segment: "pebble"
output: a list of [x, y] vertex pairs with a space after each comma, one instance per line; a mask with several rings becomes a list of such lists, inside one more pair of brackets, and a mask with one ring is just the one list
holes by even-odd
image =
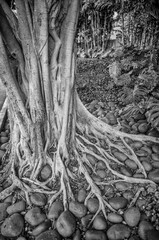
[[144, 150], [141, 149], [135, 152], [138, 157], [145, 157], [149, 154]]
[[140, 149], [143, 145], [143, 143], [139, 141], [137, 141], [130, 144], [130, 146], [134, 149]]
[[120, 168], [120, 172], [124, 175], [130, 177], [133, 175], [132, 171], [128, 168], [124, 166], [123, 166], [121, 167]]
[[152, 167], [156, 168], [154, 169], [159, 168], [159, 162], [155, 161], [157, 162], [153, 162], [151, 163]]
[[73, 236], [72, 240], [81, 240], [81, 233], [79, 229], [77, 229], [73, 235]]
[[141, 216], [139, 209], [136, 207], [131, 207], [127, 209], [124, 213], [124, 219], [128, 226], [133, 227], [137, 226], [140, 220], [140, 216]]
[[76, 228], [76, 218], [74, 216], [70, 211], [66, 210], [67, 211], [62, 212], [60, 216], [59, 217], [56, 222], [56, 226], [57, 230], [61, 236], [65, 238], [68, 237], [69, 237], [75, 232]]
[[96, 172], [97, 176], [98, 176], [102, 179], [104, 179], [107, 175], [105, 170], [101, 170], [99, 168]]
[[127, 199], [126, 199], [123, 197], [114, 197], [109, 199], [109, 203], [115, 210], [122, 209], [126, 207], [128, 202]]
[[98, 161], [97, 165], [96, 166], [97, 169], [102, 169], [102, 170], [106, 169], [106, 164], [102, 161]]
[[114, 189], [112, 185], [106, 185], [104, 188], [104, 194], [107, 196], [111, 196], [113, 194], [114, 196]]
[[46, 218], [46, 215], [43, 213], [42, 212], [40, 208], [38, 207], [33, 207], [32, 209], [28, 210], [28, 211], [25, 215], [25, 220], [32, 226], [36, 226], [43, 222]]
[[159, 161], [159, 154], [157, 153], [153, 153], [151, 156], [153, 161]]
[[128, 158], [127, 157], [124, 153], [117, 151], [116, 150], [113, 154], [119, 161], [124, 162], [126, 162], [124, 161]]
[[36, 193], [31, 193], [30, 196], [30, 200], [33, 205], [38, 206], [44, 206], [46, 204], [47, 200], [46, 196], [44, 196], [46, 195], [42, 193], [38, 193], [34, 192]]
[[51, 178], [52, 171], [50, 165], [46, 164], [42, 169], [40, 173], [40, 176], [42, 181], [46, 181], [50, 176]]
[[80, 202], [80, 203], [85, 201], [87, 194], [86, 190], [83, 188], [84, 189], [80, 189], [78, 193], [77, 198], [78, 202]]
[[147, 240], [159, 240], [159, 231], [155, 230], [149, 230], [147, 233]]
[[94, 166], [97, 162], [97, 159], [93, 156], [89, 154], [86, 154], [86, 157], [90, 163]]
[[107, 234], [109, 240], [121, 240], [129, 238], [129, 237], [131, 233], [131, 232], [130, 228], [123, 224], [115, 224], [113, 225], [108, 229]]
[[0, 158], [2, 158], [4, 156], [5, 152], [6, 151], [0, 150]]
[[96, 239], [101, 240], [107, 240], [107, 237], [105, 232], [104, 231], [96, 230], [87, 230], [85, 234], [85, 240], [98, 240]]
[[136, 203], [136, 206], [140, 208], [140, 209], [144, 209], [146, 205], [146, 199], [138, 199]]
[[136, 173], [132, 176], [135, 178], [144, 178], [144, 175], [141, 173]]
[[130, 200], [134, 197], [134, 195], [133, 191], [128, 190], [123, 193], [123, 197], [129, 201]]
[[153, 229], [153, 227], [151, 223], [147, 221], [143, 220], [144, 221], [141, 221], [138, 227], [138, 233], [139, 237], [143, 240], [147, 240], [147, 233], [148, 231]]
[[147, 171], [148, 172], [152, 170], [152, 165], [147, 161], [142, 161], [142, 164], [146, 172]]
[[93, 223], [93, 228], [97, 230], [106, 230], [107, 228], [107, 223], [105, 218], [103, 217], [105, 216], [97, 215], [94, 220]]
[[125, 162], [126, 165], [133, 170], [136, 170], [137, 169], [137, 165], [136, 164], [133, 160], [129, 159], [128, 158]]
[[132, 184], [130, 183], [124, 182], [120, 181], [122, 182], [117, 182], [115, 185], [116, 188], [120, 191], [125, 191], [131, 188], [132, 188]]
[[90, 213], [96, 213], [99, 208], [99, 200], [96, 198], [91, 198], [89, 199], [88, 199], [87, 203], [87, 207]]
[[34, 239], [36, 240], [61, 240], [61, 236], [59, 234], [56, 230], [48, 230], [44, 232], [39, 235]]
[[9, 203], [8, 203], [2, 202], [4, 203], [0, 203], [0, 222], [6, 218], [8, 214], [7, 213], [7, 209], [9, 205]]
[[143, 134], [147, 132], [149, 127], [147, 123], [142, 123], [138, 126], [138, 130], [140, 133], [144, 133]]
[[8, 143], [5, 143], [1, 145], [0, 148], [2, 150], [6, 150], [6, 149], [8, 145]]
[[51, 221], [50, 220], [46, 220], [46, 221], [40, 224], [36, 227], [34, 228], [31, 234], [34, 236], [37, 236], [48, 229], [49, 229], [50, 226], [51, 228]]
[[21, 200], [23, 201], [19, 201], [12, 205], [7, 208], [7, 213], [10, 215], [14, 213], [20, 212], [24, 211], [26, 206], [25, 201]]
[[121, 223], [123, 220], [122, 216], [118, 215], [120, 214], [115, 213], [111, 212], [113, 213], [109, 213], [107, 217], [108, 221], [112, 222], [113, 223]]
[[153, 145], [152, 147], [152, 151], [155, 153], [159, 154], [159, 145]]
[[18, 213], [14, 213], [14, 214], [5, 219], [5, 220], [1, 226], [1, 234], [6, 237], [15, 237], [19, 235], [22, 231], [24, 226], [24, 220], [22, 216]]
[[149, 171], [148, 178], [156, 183], [159, 183], [159, 169], [156, 169], [154, 170], [150, 172]]
[[82, 218], [81, 219], [81, 223], [84, 230], [86, 230], [87, 227], [91, 221], [93, 217], [93, 215], [92, 214], [88, 214]]
[[1, 130], [0, 136], [3, 137], [7, 137], [8, 134], [6, 132], [2, 131]]
[[57, 201], [53, 202], [49, 210], [47, 217], [49, 219], [57, 220], [57, 219], [64, 210], [63, 204], [62, 201]]
[[8, 196], [7, 198], [5, 198], [4, 202], [7, 203], [12, 204], [13, 196], [14, 195], [12, 195]]
[[2, 144], [8, 142], [9, 138], [8, 140], [8, 137], [0, 137], [0, 141]]
[[18, 240], [28, 240], [24, 237], [21, 236], [16, 239]]
[[69, 203], [69, 207], [70, 213], [71, 211], [74, 215], [75, 216], [78, 218], [81, 218], [85, 216], [87, 212], [87, 210], [86, 206], [82, 203], [80, 203], [76, 201], [72, 201]]

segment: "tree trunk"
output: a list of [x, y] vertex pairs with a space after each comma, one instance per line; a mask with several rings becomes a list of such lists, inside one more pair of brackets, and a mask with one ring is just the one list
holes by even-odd
[[[76, 52], [76, 48], [74, 43], [79, 11], [79, 0], [67, 0], [61, 1], [47, 0], [42, 0], [26, 1], [16, 0], [17, 18], [12, 13], [5, 1], [0, 0], [0, 16], [2, 21], [0, 23], [0, 77], [6, 87], [7, 96], [9, 101], [8, 109], [11, 133], [10, 137], [9, 158], [2, 171], [0, 177], [0, 182], [10, 179], [11, 185], [2, 191], [0, 196], [0, 200], [4, 199], [18, 188], [24, 191], [27, 203], [30, 204], [30, 192], [40, 192], [50, 196], [47, 204], [51, 204], [59, 195], [63, 195], [63, 201], [65, 209], [67, 209], [68, 200], [74, 199], [74, 191], [85, 180], [90, 191], [86, 201], [94, 194], [98, 199], [100, 204], [96, 215], [102, 210], [106, 218], [105, 207], [112, 208], [103, 197], [100, 186], [110, 184], [110, 178], [112, 184], [121, 181], [125, 181], [133, 183], [149, 183], [154, 184], [151, 180], [147, 179], [147, 175], [145, 170], [135, 153], [130, 144], [131, 142], [140, 141], [145, 143], [150, 141], [156, 143], [159, 139], [148, 136], [140, 135], [137, 136], [123, 133], [91, 115], [80, 100], [75, 89]], [[143, 178], [138, 178], [128, 177], [113, 169], [114, 162], [119, 166], [124, 165], [114, 155], [115, 150], [123, 153], [137, 164], [139, 172], [143, 173]], [[99, 183], [94, 182], [92, 176], [88, 170], [89, 168], [96, 176], [96, 170], [92, 163], [91, 158], [95, 159], [96, 163], [102, 161], [112, 176], [105, 179]], [[41, 170], [46, 166], [50, 166], [51, 174], [44, 182], [40, 177]], [[18, 76], [9, 62], [9, 55], [16, 59], [19, 72]], [[18, 25], [18, 29], [14, 27], [14, 24]]]

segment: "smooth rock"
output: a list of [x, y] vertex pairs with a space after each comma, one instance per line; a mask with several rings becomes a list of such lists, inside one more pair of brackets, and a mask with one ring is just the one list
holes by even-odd
[[148, 178], [156, 183], [159, 183], [159, 169], [156, 169], [154, 170], [150, 172], [149, 171]]
[[43, 214], [40, 208], [39, 207], [35, 207], [29, 210], [28, 211], [25, 215], [25, 220], [32, 226], [36, 226], [43, 222], [44, 220], [45, 222], [46, 216], [44, 213]]
[[8, 142], [9, 138], [8, 140], [8, 137], [0, 137], [0, 141], [2, 144]]
[[136, 173], [132, 176], [135, 178], [142, 178], [143, 180], [144, 176], [142, 173]]
[[110, 221], [112, 223], [121, 223], [123, 220], [122, 216], [119, 215], [119, 214], [111, 212], [112, 213], [109, 213], [107, 217], [108, 221]]
[[121, 167], [120, 168], [120, 172], [124, 175], [130, 177], [133, 175], [131, 169], [128, 168], [124, 166], [123, 166]]
[[39, 235], [34, 239], [36, 240], [61, 240], [61, 236], [59, 234], [56, 230], [48, 230], [44, 232]]
[[130, 183], [124, 182], [120, 181], [122, 182], [117, 182], [115, 185], [116, 188], [120, 191], [125, 191], [132, 188], [132, 184]]
[[147, 171], [148, 172], [152, 170], [152, 165], [147, 161], [142, 161], [142, 164], [146, 172]]
[[134, 149], [140, 149], [143, 145], [143, 143], [139, 141], [137, 141], [130, 144], [130, 146]]
[[159, 240], [159, 231], [155, 230], [149, 230], [147, 233], [147, 240]]
[[81, 219], [81, 223], [84, 230], [88, 229], [87, 228], [87, 227], [91, 221], [93, 217], [93, 215], [92, 214], [88, 214], [82, 218]]
[[5, 143], [1, 145], [0, 148], [2, 150], [6, 150], [6, 149], [8, 145], [8, 143]]
[[144, 150], [141, 149], [135, 152], [138, 157], [145, 157], [149, 154]]
[[110, 197], [110, 196], [114, 195], [114, 189], [112, 185], [105, 185], [104, 190], [103, 191], [105, 195]]
[[96, 198], [92, 198], [88, 199], [87, 203], [87, 207], [91, 214], [92, 213], [96, 213], [99, 208], [99, 200]]
[[151, 156], [152, 160], [155, 161], [159, 161], [159, 154], [157, 153], [153, 153]]
[[0, 134], [1, 137], [7, 137], [9, 135], [5, 132], [3, 130]]
[[142, 240], [147, 240], [147, 233], [148, 231], [153, 229], [153, 227], [151, 223], [147, 221], [143, 220], [144, 221], [141, 221], [138, 227], [138, 234]]
[[97, 176], [98, 176], [102, 179], [106, 178], [107, 175], [105, 170], [98, 169], [96, 172]]
[[8, 214], [7, 211], [7, 209], [9, 205], [9, 203], [8, 203], [2, 202], [4, 203], [0, 203], [0, 222], [6, 218]]
[[153, 145], [152, 147], [152, 151], [155, 153], [159, 154], [159, 145], [155, 144], [157, 145]]
[[138, 127], [138, 131], [143, 134], [147, 132], [149, 128], [148, 124], [146, 123], [141, 123]]
[[156, 169], [157, 168], [159, 168], [159, 162], [155, 161], [156, 162], [152, 162], [152, 167]]
[[6, 151], [0, 150], [0, 158], [2, 158], [4, 156], [5, 152]]
[[78, 193], [77, 198], [78, 202], [82, 203], [83, 202], [85, 201], [87, 194], [86, 190], [84, 189], [80, 189]]
[[26, 206], [25, 201], [21, 200], [23, 201], [19, 201], [12, 205], [7, 208], [7, 213], [10, 215], [14, 213], [15, 213], [19, 212], [24, 211]]
[[71, 211], [74, 215], [75, 216], [78, 218], [81, 218], [85, 216], [87, 212], [87, 210], [86, 206], [82, 203], [80, 203], [76, 201], [72, 201], [69, 203], [69, 207], [70, 213]]
[[5, 219], [5, 220], [2, 225], [1, 228], [1, 234], [6, 237], [15, 237], [19, 235], [22, 231], [24, 226], [24, 220], [22, 216], [18, 213], [14, 213], [14, 214]]
[[64, 210], [63, 204], [62, 201], [55, 201], [57, 202], [53, 202], [49, 210], [47, 217], [48, 219], [57, 220], [57, 219]]
[[57, 218], [56, 225], [57, 231], [58, 231], [60, 235], [64, 237], [64, 238], [69, 237], [75, 232], [76, 226], [76, 220], [74, 216], [70, 211], [66, 210], [67, 211], [62, 212], [58, 219]]
[[48, 229], [49, 229], [50, 226], [51, 228], [51, 221], [50, 220], [46, 220], [46, 221], [40, 224], [36, 227], [34, 228], [31, 234], [34, 236], [37, 236], [43, 232], [44, 232]]
[[127, 157], [124, 153], [117, 151], [116, 150], [113, 154], [119, 161], [124, 162], [126, 162], [124, 161], [128, 158]]
[[50, 176], [51, 178], [52, 170], [50, 166], [51, 165], [46, 164], [41, 170], [40, 172], [40, 176], [42, 180], [42, 181], [46, 181]]
[[36, 193], [31, 193], [30, 196], [30, 200], [33, 205], [38, 206], [44, 206], [46, 204], [47, 200], [46, 196], [44, 196], [46, 195], [42, 193], [38, 193], [34, 192]]
[[135, 170], [137, 169], [137, 165], [136, 164], [133, 160], [129, 159], [128, 158], [125, 162], [125, 163], [130, 169]]
[[97, 166], [96, 164], [96, 168], [102, 170], [106, 169], [106, 164], [102, 161], [98, 161]]
[[94, 220], [93, 223], [93, 228], [97, 230], [106, 230], [107, 228], [107, 223], [105, 217], [100, 215], [97, 215]]
[[107, 234], [109, 240], [122, 240], [126, 238], [126, 239], [129, 238], [129, 237], [131, 233], [131, 232], [130, 228], [123, 224], [115, 224], [113, 225], [108, 229]]
[[85, 240], [107, 240], [107, 237], [104, 231], [96, 230], [87, 230], [85, 234]]
[[134, 195], [133, 191], [129, 190], [128, 190], [123, 193], [123, 197], [129, 201], [134, 197]]
[[109, 203], [115, 210], [122, 209], [126, 207], [128, 202], [127, 199], [126, 199], [123, 197], [114, 197], [109, 199]]
[[137, 226], [140, 220], [140, 216], [141, 216], [139, 209], [136, 207], [131, 207], [127, 209], [124, 213], [124, 219], [128, 226], [129, 225], [130, 227], [134, 227]]
[[18, 240], [28, 240], [24, 237], [21, 236], [16, 239]]
[[146, 199], [138, 199], [136, 203], [136, 206], [140, 208], [141, 210], [145, 210], [144, 209], [146, 205]]

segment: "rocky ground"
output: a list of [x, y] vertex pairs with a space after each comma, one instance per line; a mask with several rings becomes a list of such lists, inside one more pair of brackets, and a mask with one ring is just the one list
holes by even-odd
[[[157, 185], [149, 185], [133, 184], [120, 181], [114, 184], [105, 185], [101, 188], [103, 196], [115, 211], [106, 209], [107, 219], [100, 213], [94, 219], [94, 215], [98, 209], [99, 205], [98, 199], [93, 197], [87, 200], [88, 192], [86, 188], [82, 187], [76, 193], [76, 201], [70, 201], [68, 210], [64, 211], [62, 203], [60, 199], [54, 203], [49, 207], [46, 205], [47, 199], [45, 195], [41, 193], [34, 193], [30, 194], [30, 206], [26, 206], [24, 192], [17, 191], [0, 203], [0, 230], [1, 228], [0, 240], [10, 239], [23, 240], [31, 239], [42, 240], [56, 240], [60, 239], [73, 240], [153, 240], [159, 240], [159, 144], [155, 144], [148, 143], [147, 145], [133, 141], [129, 143], [143, 165], [149, 179], [154, 181]], [[103, 60], [79, 60], [78, 64], [77, 79], [77, 89], [81, 98], [91, 113], [109, 124], [119, 128], [123, 131], [130, 133], [151, 135], [159, 137], [159, 132], [150, 125], [147, 121], [146, 114], [139, 112], [128, 118], [122, 112], [123, 102], [119, 100], [122, 87], [111, 85], [111, 80], [109, 76], [108, 69], [111, 59], [105, 59]], [[143, 178], [142, 174], [138, 172], [137, 166], [135, 162], [127, 158], [127, 156], [118, 151], [114, 151], [113, 155], [125, 165], [121, 166], [113, 165], [120, 172], [130, 177]], [[106, 178], [113, 180], [108, 171], [105, 164], [101, 161], [96, 162], [94, 158], [90, 155], [90, 160], [94, 168], [94, 172], [90, 168], [88, 170], [94, 181], [98, 184]], [[8, 121], [0, 133], [0, 167], [3, 171], [4, 163], [4, 157], [7, 153], [10, 130]], [[41, 182], [47, 180], [51, 173], [51, 168], [46, 164], [41, 171], [40, 176]], [[0, 184], [0, 192], [11, 184], [8, 180]]]

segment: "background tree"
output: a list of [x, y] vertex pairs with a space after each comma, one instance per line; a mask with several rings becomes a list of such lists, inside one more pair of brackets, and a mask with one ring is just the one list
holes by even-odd
[[[11, 185], [2, 191], [0, 197], [1, 200], [5, 198], [18, 188], [24, 191], [27, 203], [30, 204], [29, 195], [32, 192], [41, 192], [49, 195], [49, 205], [61, 194], [63, 195], [63, 201], [65, 209], [67, 208], [67, 201], [74, 198], [74, 190], [82, 182], [86, 182], [90, 192], [87, 197], [86, 201], [94, 194], [99, 200], [99, 208], [96, 215], [101, 209], [106, 217], [105, 206], [113, 210], [102, 195], [100, 185], [112, 184], [121, 180], [133, 183], [149, 183], [154, 184], [151, 180], [147, 179], [147, 175], [145, 170], [131, 146], [130, 143], [137, 141], [141, 141], [146, 144], [149, 142], [158, 142], [157, 138], [141, 135], [132, 135], [121, 132], [116, 128], [112, 127], [90, 114], [80, 100], [76, 91], [75, 84], [76, 54], [75, 37], [80, 6], [80, 0], [65, 0], [61, 1], [47, 0], [28, 0], [24, 1], [18, 0], [15, 1], [15, 12], [11, 10], [4, 0], [0, 0], [0, 76], [6, 88], [8, 103], [8, 114], [11, 132], [10, 143], [0, 181], [11, 180]], [[135, 178], [126, 176], [120, 173], [115, 166], [120, 166], [124, 163], [117, 157], [116, 152], [121, 156], [127, 157], [136, 163], [138, 167], [138, 172], [142, 173], [143, 178]], [[94, 164], [101, 160], [106, 166], [109, 173], [110, 177], [99, 183], [90, 175], [91, 170], [96, 176], [96, 170]], [[39, 177], [40, 172], [46, 165], [50, 166], [51, 172], [50, 178], [43, 182]]]

